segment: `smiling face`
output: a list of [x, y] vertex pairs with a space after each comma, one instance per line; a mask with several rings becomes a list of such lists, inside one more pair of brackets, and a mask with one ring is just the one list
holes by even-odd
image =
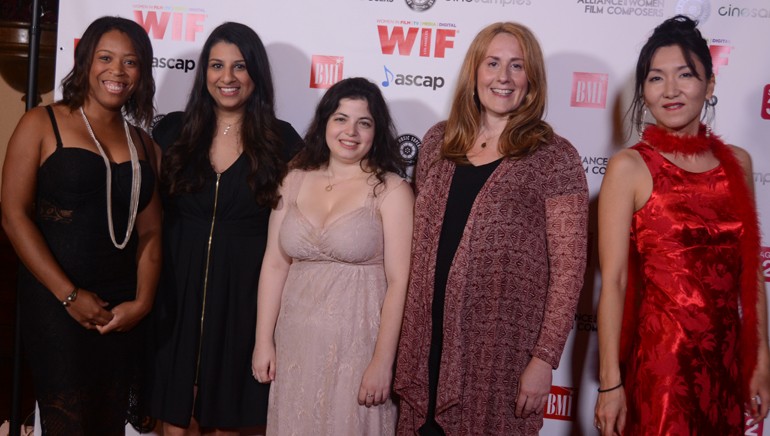
[[89, 98], [110, 109], [119, 109], [130, 98], [136, 87], [141, 76], [136, 52], [130, 38], [124, 33], [117, 30], [112, 30], [103, 34], [95, 48], [89, 72]]
[[710, 99], [713, 93], [715, 83], [713, 75], [710, 79], [705, 80], [705, 69], [697, 57], [692, 57], [697, 73], [697, 77], [687, 63], [681, 48], [677, 45], [658, 48], [651, 59], [651, 65], [643, 86], [643, 92], [644, 102], [655, 119], [658, 126], [673, 133], [685, 135], [697, 135], [700, 122], [700, 115], [706, 100]]
[[327, 145], [330, 151], [330, 159], [334, 159], [344, 163], [358, 163], [367, 156], [372, 147], [375, 131], [374, 119], [369, 111], [367, 100], [344, 98], [339, 103], [338, 107], [327, 120], [325, 136]]
[[492, 40], [481, 63], [477, 69], [477, 79], [476, 92], [484, 113], [488, 116], [500, 118], [506, 117], [520, 106], [528, 91], [528, 83], [524, 63], [524, 54], [517, 38], [508, 33], [499, 33]]
[[220, 42], [213, 45], [210, 52], [207, 68], [207, 89], [214, 100], [218, 111], [233, 112], [242, 112], [248, 99], [254, 91], [255, 86], [249, 75], [244, 57], [238, 47], [234, 43]]

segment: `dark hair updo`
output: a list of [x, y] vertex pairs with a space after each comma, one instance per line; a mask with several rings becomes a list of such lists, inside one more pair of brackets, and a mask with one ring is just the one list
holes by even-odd
[[[638, 131], [643, 130], [643, 113], [644, 109], [643, 94], [643, 89], [646, 78], [649, 73], [653, 56], [659, 48], [671, 46], [679, 46], [682, 50], [685, 61], [695, 77], [702, 81], [709, 81], [713, 75], [713, 64], [708, 44], [697, 27], [698, 22], [684, 15], [677, 15], [666, 20], [654, 29], [652, 34], [642, 48], [636, 65], [634, 95], [629, 112], [632, 118], [632, 122]], [[705, 77], [700, 77], [694, 61], [695, 57], [703, 65], [705, 72]]]

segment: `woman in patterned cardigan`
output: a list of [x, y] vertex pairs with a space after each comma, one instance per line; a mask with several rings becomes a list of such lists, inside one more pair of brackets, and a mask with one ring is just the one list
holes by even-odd
[[513, 23], [496, 23], [482, 30], [473, 41], [462, 66], [449, 119], [432, 127], [425, 136], [415, 176], [417, 193], [411, 276], [399, 350], [394, 390], [400, 397], [399, 435], [537, 434], [543, 423], [542, 411], [551, 385], [552, 370], [558, 366], [562, 350], [572, 323], [585, 268], [588, 196], [584, 172], [577, 151], [543, 120], [546, 97], [544, 62], [538, 42], [526, 27]]

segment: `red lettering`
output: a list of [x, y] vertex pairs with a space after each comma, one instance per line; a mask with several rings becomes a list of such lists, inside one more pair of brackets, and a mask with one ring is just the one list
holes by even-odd
[[420, 28], [414, 27], [407, 27], [406, 33], [403, 26], [395, 26], [390, 34], [388, 32], [388, 27], [383, 25], [378, 25], [378, 32], [383, 54], [394, 54], [396, 48], [398, 48], [398, 54], [404, 56], [411, 55], [419, 32], [420, 37], [418, 53], [420, 57], [431, 57], [431, 47], [435, 58], [444, 58], [447, 49], [455, 47], [453, 39], [456, 34], [456, 30], [452, 29], [437, 29], [434, 36], [433, 28], [427, 27]]
[[188, 14], [184, 14], [180, 12], [160, 12], [160, 16], [157, 11], [149, 11], [144, 18], [142, 10], [135, 10], [134, 15], [135, 21], [143, 27], [153, 39], [162, 39], [166, 37], [169, 21], [171, 19], [171, 39], [178, 41], [182, 41], [184, 31], [184, 40], [189, 41], [195, 41], [197, 34], [203, 31], [203, 22], [205, 18], [205, 14], [192, 13]]
[[436, 38], [434, 54], [436, 58], [444, 58], [446, 49], [454, 47], [454, 41], [449, 38], [454, 38], [456, 34], [456, 30], [452, 29], [438, 29], [437, 31]]
[[[764, 87], [762, 98], [761, 116], [763, 119], [770, 120], [770, 83]], [[770, 282], [770, 274], [766, 273], [765, 277]]]
[[729, 54], [731, 50], [731, 46], [719, 45], [710, 45], [709, 48], [712, 59], [713, 69], [714, 75], [718, 74], [719, 67], [728, 65]]
[[203, 31], [203, 22], [205, 18], [204, 14], [191, 13], [187, 15], [186, 41], [195, 41], [196, 34]]
[[398, 51], [399, 55], [405, 56], [410, 55], [418, 32], [418, 28], [409, 28], [407, 34], [404, 36], [404, 28], [400, 26], [395, 26], [391, 34], [389, 36], [387, 26], [382, 26], [378, 26], [378, 31], [381, 45], [382, 53], [390, 55], [394, 53], [395, 48], [398, 47]]
[[430, 45], [432, 37], [432, 28], [422, 28], [421, 31], [420, 47], [419, 54], [422, 57], [430, 57]]
[[160, 21], [158, 20], [157, 13], [153, 11], [152, 12], [148, 12], [146, 18], [144, 18], [141, 10], [135, 10], [134, 15], [135, 21], [143, 27], [147, 33], [151, 35], [155, 39], [162, 39], [165, 35], [166, 30], [168, 23], [170, 14], [166, 12], [161, 13]]

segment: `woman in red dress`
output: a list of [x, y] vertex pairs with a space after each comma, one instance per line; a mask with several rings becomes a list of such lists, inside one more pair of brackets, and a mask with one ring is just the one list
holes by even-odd
[[679, 15], [659, 25], [642, 49], [637, 63], [635, 97], [630, 112], [640, 130], [648, 111], [655, 123], [645, 127], [639, 143], [611, 158], [599, 196], [599, 244], [602, 284], [598, 311], [600, 362], [600, 384], [594, 423], [602, 435], [743, 435], [746, 412], [754, 422], [765, 418], [770, 402], [770, 353], [767, 342], [766, 301], [759, 275], [759, 236], [752, 187], [750, 155], [741, 148], [724, 144], [701, 120], [703, 110], [708, 117], [717, 101], [713, 94], [715, 83], [709, 50], [694, 21]]

